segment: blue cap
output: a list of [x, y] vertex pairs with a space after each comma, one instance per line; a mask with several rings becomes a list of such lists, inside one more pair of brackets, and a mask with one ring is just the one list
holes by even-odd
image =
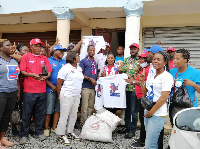
[[58, 50], [64, 50], [66, 53], [67, 49], [62, 47], [62, 45], [56, 45], [55, 47], [54, 45], [53, 51]]
[[150, 51], [154, 53], [157, 53], [159, 51], [163, 51], [163, 49], [158, 45], [154, 45], [149, 49], [145, 49], [146, 51]]

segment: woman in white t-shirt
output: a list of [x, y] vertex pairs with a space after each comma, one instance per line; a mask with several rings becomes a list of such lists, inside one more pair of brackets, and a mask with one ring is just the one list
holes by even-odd
[[[73, 133], [74, 129], [74, 127], [77, 117], [78, 107], [80, 103], [80, 95], [82, 86], [83, 78], [84, 80], [81, 67], [77, 64], [81, 61], [80, 60], [78, 53], [74, 51], [69, 51], [66, 57], [66, 60], [67, 64], [62, 67], [58, 73], [57, 86], [57, 91], [60, 102], [60, 116], [56, 131], [56, 132], [59, 136], [59, 140], [64, 144], [66, 145], [70, 145], [70, 143], [68, 139], [72, 139], [79, 140], [81, 139]], [[65, 132], [67, 132], [67, 136], [66, 137]]]
[[167, 100], [169, 97], [170, 92], [173, 84], [173, 78], [171, 74], [169, 72], [169, 66], [168, 62], [169, 60], [168, 56], [165, 52], [161, 51], [160, 51], [155, 54], [152, 63], [155, 70], [156, 68], [156, 74], [150, 78], [147, 78], [146, 84], [144, 80], [145, 76], [144, 74], [145, 70], [144, 71], [140, 76], [141, 83], [143, 94], [147, 96], [150, 100], [152, 100], [155, 104], [150, 111], [145, 110], [144, 120], [145, 122], [146, 136], [145, 145], [145, 149], [157, 149], [158, 147], [158, 138], [160, 134], [161, 129], [162, 130], [167, 119], [167, 113], [168, 115], [167, 108]]
[[117, 72], [118, 65], [115, 64], [115, 58], [113, 54], [111, 53], [110, 52], [107, 56], [106, 63], [105, 61], [105, 65], [100, 71], [100, 76], [102, 77], [114, 75], [119, 74], [118, 70]]

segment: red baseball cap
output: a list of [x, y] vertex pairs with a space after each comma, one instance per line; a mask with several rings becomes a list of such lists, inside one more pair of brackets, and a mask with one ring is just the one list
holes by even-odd
[[141, 55], [137, 56], [140, 57], [148, 57], [148, 51], [147, 51], [144, 49]]
[[139, 49], [140, 49], [138, 44], [136, 43], [132, 43], [129, 47], [129, 48], [134, 47], [138, 48]]
[[43, 42], [42, 43], [40, 39], [36, 38], [34, 39], [33, 39], [30, 41], [30, 45], [39, 44], [40, 44], [44, 46], [45, 44]]
[[169, 47], [168, 46], [167, 51], [171, 51], [175, 52], [175, 48], [171, 47]]

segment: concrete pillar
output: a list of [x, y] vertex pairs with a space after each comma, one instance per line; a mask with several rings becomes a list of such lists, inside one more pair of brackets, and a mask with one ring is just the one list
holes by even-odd
[[60, 44], [61, 44], [66, 48], [69, 43], [70, 26], [70, 21], [73, 17], [74, 19], [74, 13], [72, 13], [68, 7], [54, 7], [53, 10], [52, 10], [54, 14], [57, 18], [57, 38], [61, 39], [60, 40]]
[[125, 49], [124, 54], [125, 58], [130, 56], [130, 52], [129, 45], [131, 45], [133, 43], [137, 43], [139, 44], [140, 22], [140, 18], [143, 13], [143, 5], [142, 0], [128, 0], [127, 4], [124, 6], [124, 10], [126, 15], [126, 23], [125, 40]]
[[86, 36], [91, 36], [92, 34], [92, 28], [88, 27], [82, 27], [81, 33], [81, 37]]

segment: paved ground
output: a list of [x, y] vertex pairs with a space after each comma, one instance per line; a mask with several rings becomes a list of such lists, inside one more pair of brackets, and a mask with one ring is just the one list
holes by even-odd
[[[11, 132], [10, 127], [8, 132], [6, 136], [10, 139], [8, 140], [14, 141], [15, 145], [13, 147], [9, 147], [13, 149], [127, 149], [131, 148], [129, 146], [133, 140], [134, 139], [138, 138], [139, 134], [139, 130], [137, 130], [136, 135], [133, 139], [124, 139], [123, 137], [124, 135], [113, 133], [113, 142], [111, 143], [105, 143], [93, 141], [84, 140], [78, 141], [71, 141], [71, 145], [69, 146], [65, 146], [58, 142], [57, 140], [57, 136], [55, 133], [51, 133], [50, 136], [45, 141], [41, 142], [30, 135], [29, 140], [27, 144], [23, 145], [19, 145], [18, 143], [20, 138], [18, 137], [20, 136], [13, 136]], [[166, 149], [168, 144], [169, 135], [165, 135], [164, 138], [164, 149]], [[75, 132], [78, 136], [80, 134], [80, 130], [76, 129], [75, 128]]]

